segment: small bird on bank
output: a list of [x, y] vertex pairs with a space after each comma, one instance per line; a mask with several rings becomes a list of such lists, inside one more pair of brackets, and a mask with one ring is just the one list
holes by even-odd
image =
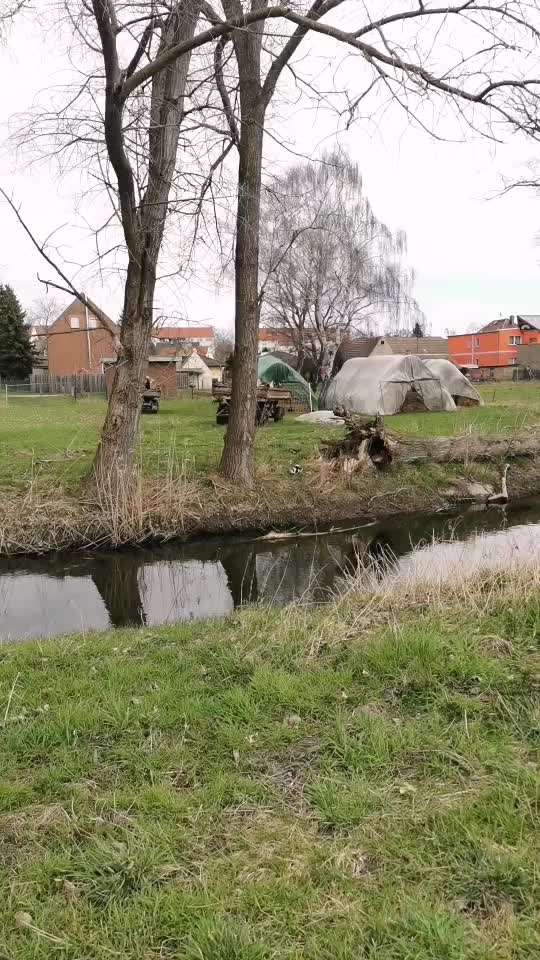
[[299, 475], [303, 473], [303, 469], [300, 465], [296, 464], [289, 469], [289, 473], [292, 475]]
[[504, 466], [501, 482], [501, 492], [498, 494], [492, 494], [487, 499], [487, 504], [496, 505], [502, 505], [507, 504], [509, 500], [507, 486], [507, 481], [506, 479], [509, 467], [508, 462]]

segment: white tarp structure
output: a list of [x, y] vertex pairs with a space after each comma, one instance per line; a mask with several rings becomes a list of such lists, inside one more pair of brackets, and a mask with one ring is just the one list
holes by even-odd
[[413, 404], [415, 409], [424, 409], [432, 411], [453, 411], [456, 406], [450, 394], [439, 378], [417, 355], [392, 355], [361, 358], [353, 358], [345, 362], [338, 374], [324, 387], [319, 402], [320, 409], [334, 410], [341, 407], [348, 411], [373, 415], [392, 415], [400, 412], [406, 403]]
[[440, 359], [424, 359], [424, 362], [434, 375], [438, 377], [458, 406], [471, 404], [476, 405], [481, 405], [482, 401], [480, 395], [470, 382], [450, 360]]

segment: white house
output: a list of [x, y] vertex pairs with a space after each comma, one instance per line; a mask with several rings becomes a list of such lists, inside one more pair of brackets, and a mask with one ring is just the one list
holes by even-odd
[[200, 390], [211, 391], [212, 387], [212, 381], [215, 379], [221, 380], [223, 370], [222, 366], [210, 358], [202, 358], [194, 348], [191, 353], [179, 366], [180, 371], [188, 374], [188, 378], [189, 386]]

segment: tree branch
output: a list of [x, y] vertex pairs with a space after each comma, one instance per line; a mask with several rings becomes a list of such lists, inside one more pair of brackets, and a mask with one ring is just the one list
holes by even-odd
[[216, 85], [221, 98], [225, 115], [233, 142], [238, 148], [240, 143], [240, 135], [224, 79], [222, 57], [224, 49], [230, 41], [230, 37], [225, 36], [220, 38], [215, 48], [214, 55], [214, 65]]
[[[121, 98], [124, 102], [136, 88], [150, 79], [153, 75], [167, 66], [180, 56], [236, 30], [242, 30], [250, 25], [266, 19], [287, 18], [290, 11], [289, 6], [278, 6], [252, 11], [230, 21], [218, 23], [207, 30], [200, 33], [192, 40], [175, 45], [151, 62], [140, 69], [122, 85]], [[94, 4], [103, 2], [103, 0], [94, 0]]]
[[8, 204], [22, 227], [34, 246], [42, 257], [64, 282], [65, 287], [50, 281], [44, 281], [39, 278], [41, 282], [56, 289], [64, 291], [74, 296], [97, 316], [101, 323], [114, 338], [115, 348], [119, 349], [118, 332], [104, 312], [75, 286], [64, 272], [45, 250], [44, 245], [39, 242], [32, 232], [11, 198], [4, 189], [0, 186], [0, 194]]
[[[515, 89], [525, 89], [536, 86], [540, 87], [540, 78], [519, 81], [515, 80], [508, 80], [489, 83], [477, 93], [470, 92], [463, 88], [442, 80], [421, 66], [408, 61], [394, 54], [385, 53], [374, 46], [358, 39], [354, 34], [328, 24], [321, 23], [290, 11], [286, 16], [287, 19], [314, 32], [322, 34], [352, 47], [362, 53], [366, 60], [374, 65], [383, 64], [404, 73], [422, 80], [427, 86], [448, 94], [458, 99], [463, 99], [473, 103], [490, 103], [486, 99], [491, 92], [502, 87], [511, 87]], [[425, 15], [430, 12], [426, 8]], [[507, 117], [506, 112], [500, 111]]]
[[[311, 28], [309, 25], [298, 26], [283, 48], [280, 54], [273, 62], [267, 74], [263, 87], [263, 97], [268, 105], [275, 91], [276, 85], [282, 72]], [[345, 0], [314, 0], [312, 5], [305, 19], [314, 22], [322, 17], [333, 9], [341, 5]]]

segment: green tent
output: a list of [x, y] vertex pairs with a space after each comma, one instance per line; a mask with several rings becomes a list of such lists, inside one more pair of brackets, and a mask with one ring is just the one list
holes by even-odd
[[306, 380], [295, 370], [285, 362], [270, 353], [266, 352], [259, 356], [258, 363], [258, 379], [263, 383], [289, 390], [293, 399], [316, 409], [316, 400]]

